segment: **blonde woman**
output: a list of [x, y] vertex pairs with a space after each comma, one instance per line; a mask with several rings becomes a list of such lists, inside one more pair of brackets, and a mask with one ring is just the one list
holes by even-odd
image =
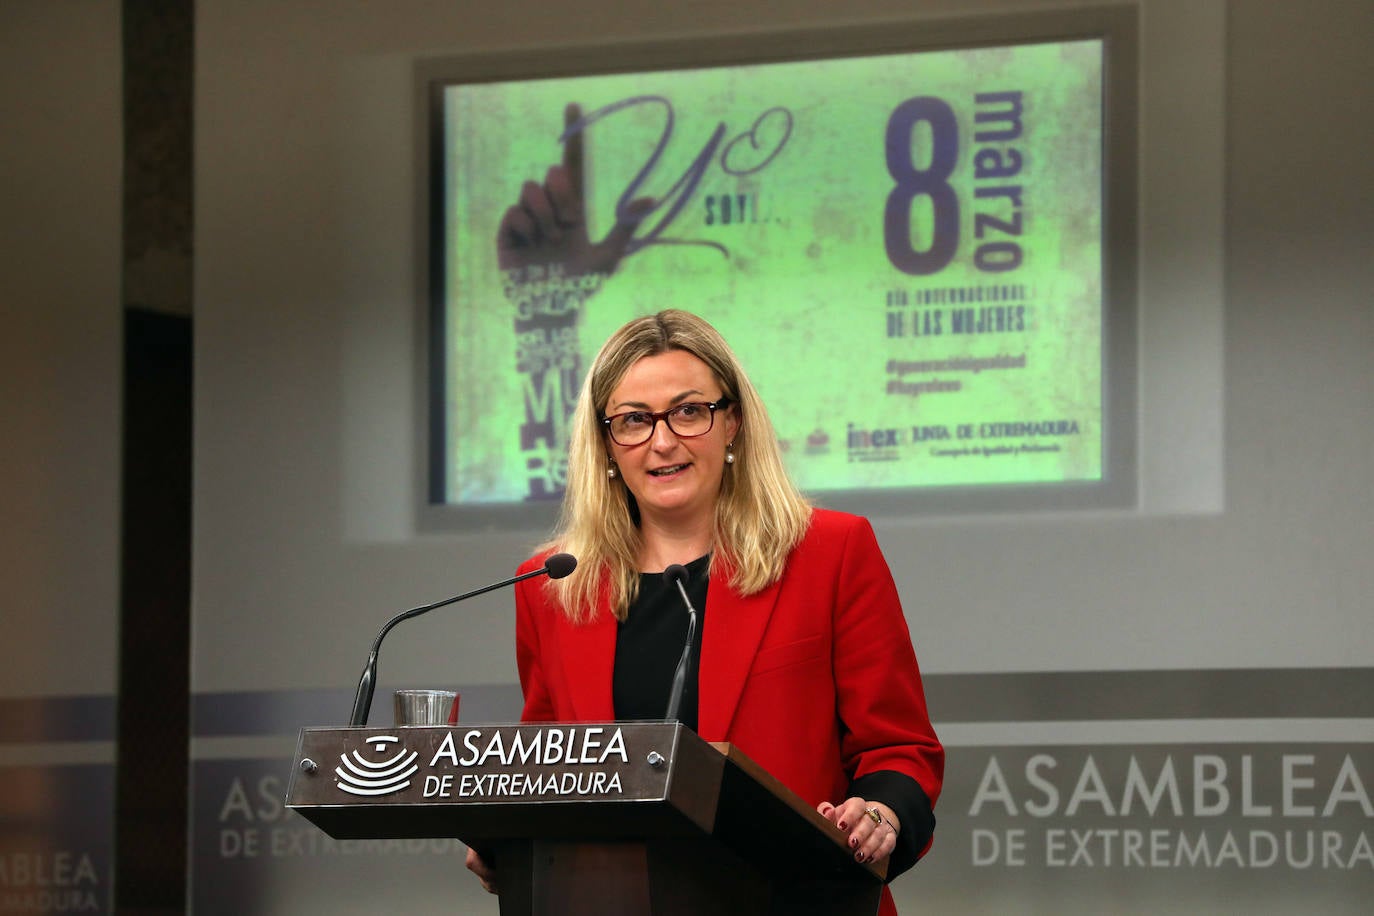
[[[857, 861], [889, 860], [889, 879], [912, 865], [931, 841], [945, 755], [928, 718], [918, 666], [894, 582], [868, 522], [860, 517], [811, 507], [787, 477], [766, 408], [730, 348], [710, 324], [687, 312], [670, 310], [631, 321], [606, 340], [588, 374], [573, 417], [566, 493], [558, 531], [522, 571], [538, 568], [551, 550], [566, 551], [580, 558], [576, 574], [556, 581], [529, 580], [517, 589], [517, 653], [526, 721], [597, 721], [662, 718], [688, 621], [676, 588], [664, 582], [663, 569], [678, 563], [688, 570], [687, 590], [702, 616], [679, 718], [707, 740], [732, 742], [846, 833]], [[492, 891], [496, 875], [471, 852], [467, 864]], [[881, 914], [897, 912], [885, 888]]]

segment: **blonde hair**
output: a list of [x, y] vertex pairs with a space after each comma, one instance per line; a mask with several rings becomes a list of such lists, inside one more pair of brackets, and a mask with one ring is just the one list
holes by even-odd
[[607, 477], [608, 459], [600, 413], [631, 366], [642, 358], [680, 349], [701, 359], [712, 371], [741, 421], [733, 443], [734, 463], [726, 465], [715, 512], [712, 564], [724, 564], [731, 587], [745, 596], [760, 591], [780, 579], [788, 554], [803, 539], [812, 509], [785, 472], [776, 436], [762, 401], [728, 344], [706, 320], [682, 310], [666, 310], [627, 322], [602, 345], [583, 384], [572, 419], [566, 488], [557, 529], [545, 548], [570, 552], [580, 560], [576, 574], [547, 584], [570, 619], [580, 621], [590, 618], [603, 589], [608, 589], [612, 612], [623, 621], [638, 592], [640, 534], [634, 497], [621, 480]]

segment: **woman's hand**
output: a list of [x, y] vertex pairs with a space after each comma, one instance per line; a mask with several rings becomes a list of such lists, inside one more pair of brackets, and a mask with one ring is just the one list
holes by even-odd
[[495, 869], [490, 865], [473, 849], [469, 847], [466, 852], [465, 863], [466, 867], [476, 875], [483, 887], [488, 893], [495, 894], [499, 893], [496, 883]]
[[900, 824], [890, 808], [879, 802], [869, 802], [857, 797], [850, 797], [837, 806], [828, 802], [822, 802], [816, 810], [840, 830], [848, 833], [848, 844], [854, 852], [855, 860], [862, 863], [878, 862], [887, 858], [895, 848], [897, 835], [900, 830]]

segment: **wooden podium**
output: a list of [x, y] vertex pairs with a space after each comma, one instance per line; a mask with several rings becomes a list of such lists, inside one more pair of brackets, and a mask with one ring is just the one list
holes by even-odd
[[336, 839], [457, 837], [498, 866], [501, 916], [659, 915], [873, 916], [877, 911], [885, 868], [856, 864], [841, 832], [730, 744], [709, 744], [681, 724], [656, 722], [365, 728], [305, 728], [301, 732], [286, 804]]

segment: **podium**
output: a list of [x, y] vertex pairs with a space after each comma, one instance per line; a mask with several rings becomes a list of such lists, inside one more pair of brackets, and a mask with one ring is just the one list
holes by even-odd
[[308, 728], [301, 730], [286, 804], [335, 839], [459, 838], [497, 866], [501, 916], [579, 916], [583, 914], [638, 916], [730, 916], [736, 914], [787, 916], [872, 916], [877, 912], [886, 865], [856, 864], [843, 834], [733, 745], [706, 742], [678, 722], [483, 724], [428, 727]]

